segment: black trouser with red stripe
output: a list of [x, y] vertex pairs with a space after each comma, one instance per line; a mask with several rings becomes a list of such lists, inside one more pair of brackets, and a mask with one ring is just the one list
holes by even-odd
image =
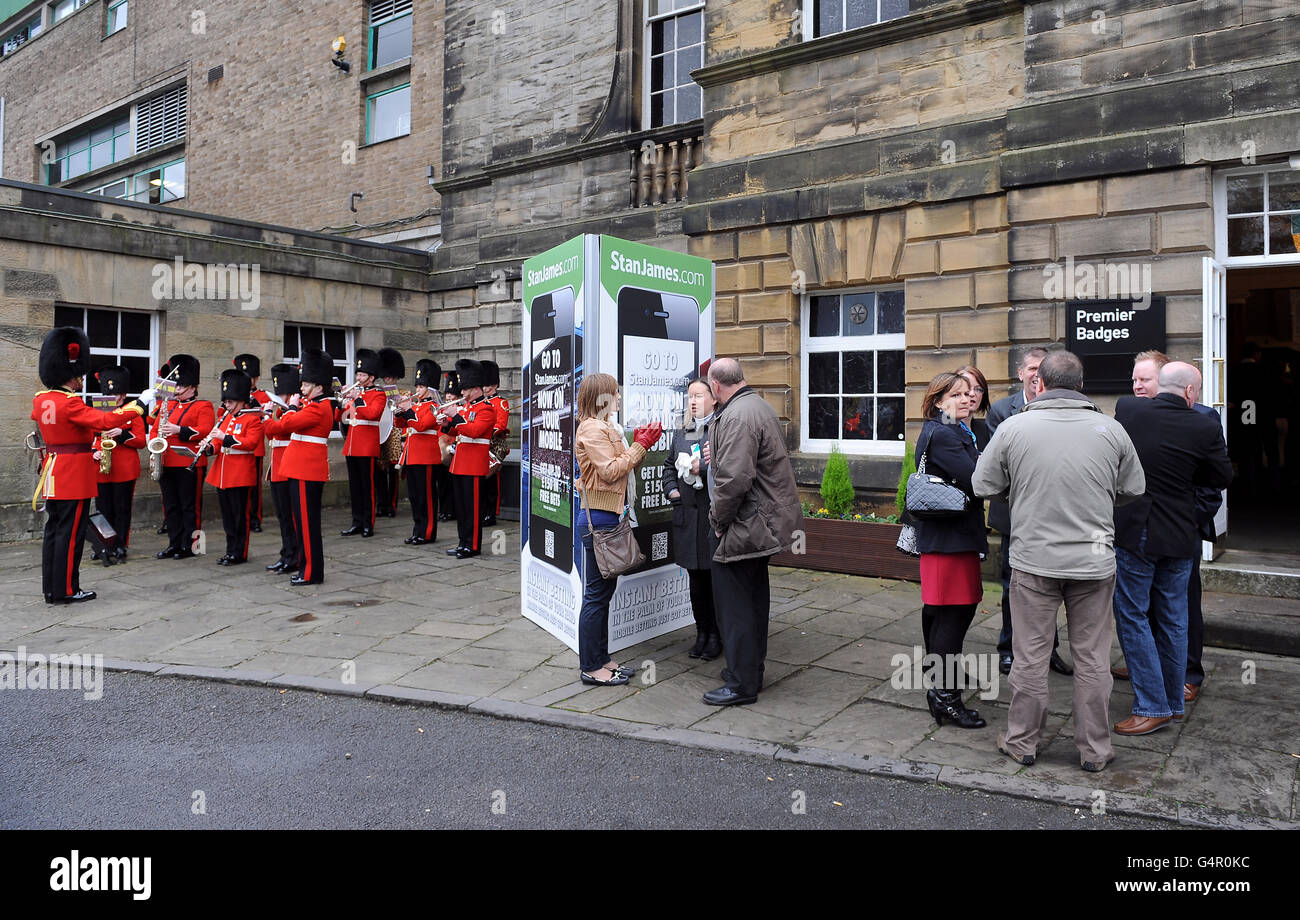
[[217, 490], [226, 540], [226, 555], [236, 559], [246, 560], [249, 540], [249, 493], [252, 486], [217, 488]]
[[481, 502], [482, 481], [484, 477], [453, 474], [451, 478], [455, 497], [459, 542], [459, 546], [476, 551], [481, 550], [481, 528], [483, 512]]
[[96, 508], [104, 516], [117, 534], [117, 547], [124, 549], [129, 545], [129, 534], [132, 518], [132, 507], [136, 481], [132, 480], [124, 482], [101, 482], [97, 484]]
[[390, 466], [377, 463], [376, 470], [376, 505], [379, 510], [391, 516], [395, 516], [399, 497], [399, 471]]
[[290, 485], [289, 480], [283, 481], [271, 481], [270, 488], [274, 506], [279, 524], [281, 539], [281, 546], [279, 554], [279, 560], [295, 567], [300, 567], [298, 541], [295, 532]]
[[413, 531], [412, 536], [430, 541], [436, 540], [438, 502], [434, 477], [434, 466], [426, 464], [419, 465], [406, 465], [405, 470], [413, 521]]
[[483, 513], [485, 517], [495, 518], [500, 509], [500, 472], [483, 478]]
[[320, 583], [324, 581], [324, 565], [321, 534], [321, 504], [324, 482], [289, 479], [294, 529], [298, 539], [299, 567], [299, 577], [310, 583]]
[[47, 520], [44, 531], [42, 579], [44, 595], [57, 599], [80, 592], [79, 569], [90, 510], [90, 498], [75, 500], [46, 499]]
[[191, 552], [194, 533], [201, 528], [201, 511], [203, 476], [205, 470], [201, 468], [190, 470], [184, 467], [175, 466], [163, 468], [160, 484], [162, 489], [166, 528], [169, 538], [169, 549]]
[[254, 526], [260, 528], [262, 521], [262, 484], [264, 473], [264, 456], [255, 456], [256, 472], [256, 484], [250, 488], [248, 504], [247, 508], [250, 528]]
[[443, 513], [451, 517], [455, 517], [455, 497], [452, 485], [452, 478], [448, 468], [445, 464], [439, 464], [434, 467], [433, 475], [438, 501]]
[[345, 458], [348, 475], [353, 527], [373, 529], [375, 519], [376, 503], [375, 499], [376, 493], [377, 457], [368, 457], [349, 456]]

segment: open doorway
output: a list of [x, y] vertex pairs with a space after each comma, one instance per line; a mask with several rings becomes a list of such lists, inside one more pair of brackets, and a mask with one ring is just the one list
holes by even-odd
[[1229, 451], [1237, 473], [1228, 495], [1229, 514], [1227, 548], [1252, 553], [1285, 554], [1300, 557], [1300, 395], [1295, 378], [1300, 371], [1300, 265], [1228, 270], [1226, 296], [1226, 428]]

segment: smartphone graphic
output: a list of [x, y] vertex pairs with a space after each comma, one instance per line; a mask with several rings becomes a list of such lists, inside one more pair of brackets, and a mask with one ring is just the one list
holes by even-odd
[[574, 289], [568, 286], [533, 298], [530, 309], [531, 351], [528, 374], [529, 431], [529, 546], [533, 557], [568, 573], [573, 563], [572, 451], [573, 447], [575, 403], [574, 380]]
[[618, 374], [623, 396], [623, 425], [628, 432], [657, 420], [664, 428], [663, 438], [648, 454], [638, 473], [635, 535], [647, 560], [638, 571], [673, 563], [672, 507], [663, 493], [661, 474], [673, 431], [683, 426], [686, 416], [686, 387], [699, 373], [699, 304], [694, 298], [624, 286], [618, 293]]

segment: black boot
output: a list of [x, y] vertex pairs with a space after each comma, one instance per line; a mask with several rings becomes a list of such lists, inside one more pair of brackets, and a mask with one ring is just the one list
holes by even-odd
[[962, 702], [960, 691], [951, 690], [932, 689], [927, 692], [927, 702], [931, 713], [941, 727], [946, 719], [959, 727], [971, 729], [985, 727], [987, 723], [979, 715], [977, 711], [966, 708]]
[[708, 639], [708, 634], [702, 630], [698, 630], [696, 639], [692, 648], [688, 653], [688, 657], [694, 659], [702, 658], [702, 654]]
[[706, 643], [699, 657], [706, 661], [711, 661], [722, 655], [723, 649], [720, 634], [715, 632], [708, 635]]

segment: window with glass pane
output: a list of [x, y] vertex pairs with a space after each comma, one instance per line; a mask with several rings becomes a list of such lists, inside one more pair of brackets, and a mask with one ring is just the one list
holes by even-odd
[[901, 446], [905, 431], [905, 369], [904, 298], [902, 290], [879, 290], [810, 296], [803, 336], [804, 377], [807, 395], [805, 448], [815, 450], [828, 450], [830, 441], [840, 443], [846, 451], [868, 453], [889, 442], [891, 452]]
[[55, 161], [47, 166], [47, 185], [67, 180], [114, 163], [131, 155], [130, 138], [130, 120], [128, 116], [114, 122], [102, 125], [55, 145]]
[[[299, 365], [303, 349], [323, 349], [333, 360], [337, 379], [344, 384], [352, 382], [352, 330], [338, 327], [324, 327], [286, 324], [284, 336], [284, 362]], [[341, 436], [341, 427], [336, 423], [331, 436]]]
[[53, 22], [56, 23], [66, 18], [76, 11], [89, 4], [92, 0], [61, 0], [53, 6]]
[[42, 14], [38, 13], [21, 26], [17, 30], [2, 37], [3, 42], [0, 46], [0, 57], [7, 55], [15, 51], [29, 40], [40, 34], [43, 30]]
[[370, 5], [370, 68], [378, 67], [411, 56], [413, 27], [412, 4], [409, 0], [398, 2], [391, 0], [378, 0]]
[[86, 379], [84, 392], [98, 393], [99, 388], [93, 377], [93, 371], [118, 364], [127, 367], [130, 373], [129, 393], [136, 394], [151, 385], [156, 356], [155, 326], [152, 313], [66, 305], [55, 305], [54, 327], [75, 326], [85, 330], [90, 344], [90, 373]]
[[702, 89], [690, 78], [690, 73], [703, 65], [703, 4], [695, 0], [649, 0], [649, 52], [648, 57], [649, 127], [655, 127], [692, 121], [702, 117]]
[[127, 24], [128, 4], [125, 0], [122, 2], [109, 6], [107, 16], [107, 34], [111, 35], [125, 28]]
[[1300, 252], [1300, 172], [1283, 168], [1228, 176], [1226, 181], [1228, 256], [1258, 256], [1295, 255]]
[[811, 37], [820, 37], [860, 28], [904, 16], [910, 12], [910, 0], [812, 0], [812, 26]]
[[181, 160], [136, 174], [134, 178], [134, 192], [131, 197], [137, 202], [155, 204], [166, 204], [185, 197], [185, 161]]
[[368, 97], [367, 102], [367, 143], [374, 143], [410, 133], [410, 84], [398, 88]]

